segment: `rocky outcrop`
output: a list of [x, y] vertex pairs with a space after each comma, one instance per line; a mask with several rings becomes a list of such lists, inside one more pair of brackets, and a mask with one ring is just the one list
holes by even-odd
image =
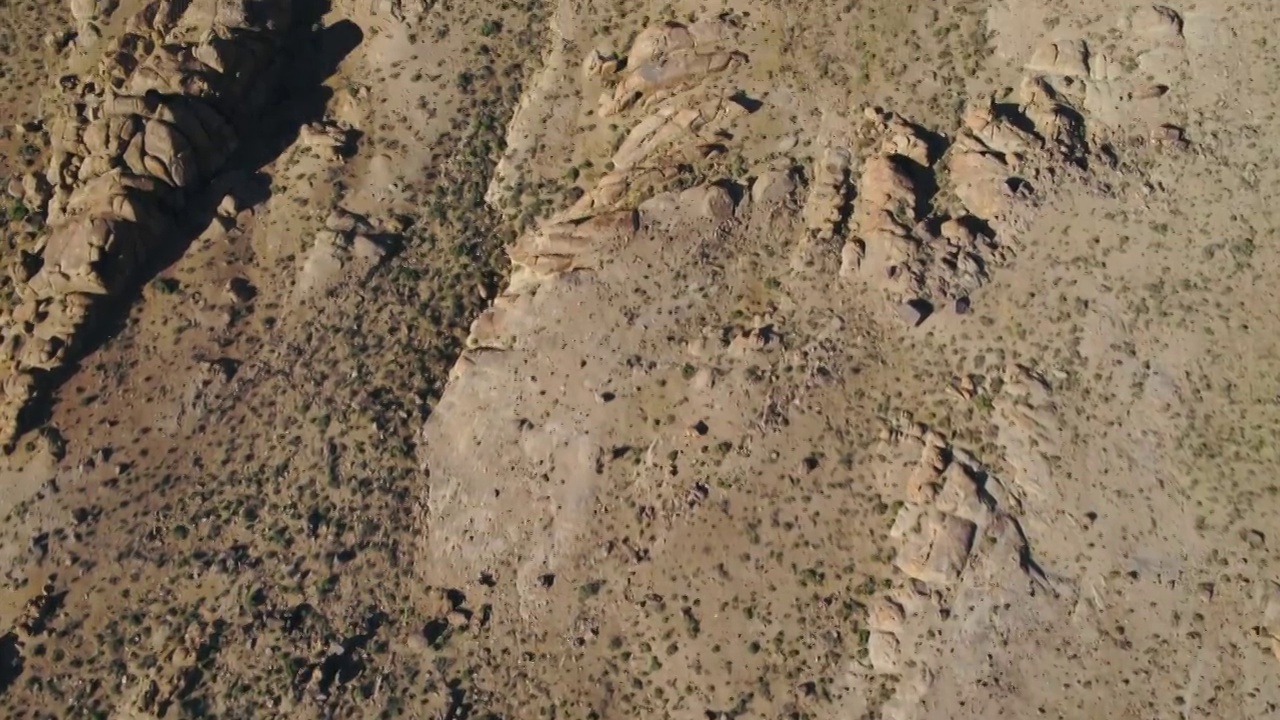
[[[503, 350], [510, 346], [512, 338], [534, 319], [526, 308], [540, 288], [558, 277], [578, 271], [598, 268], [602, 263], [605, 250], [612, 241], [630, 236], [637, 228], [637, 213], [632, 209], [604, 213], [583, 219], [552, 223], [522, 235], [508, 250], [512, 265], [512, 274], [507, 287], [473, 323], [466, 344], [469, 351]], [[453, 370], [455, 376], [466, 368], [471, 358], [465, 353]]]
[[20, 306], [0, 325], [0, 366], [6, 378], [0, 403], [0, 441], [11, 444], [41, 379], [74, 360], [92, 314], [120, 295], [159, 248], [177, 242], [176, 225], [184, 204], [216, 178], [270, 97], [280, 38], [290, 23], [290, 3], [253, 4], [242, 0], [196, 0], [190, 3], [152, 2], [126, 23], [127, 30], [112, 41], [101, 60], [49, 123], [52, 145], [45, 178], [51, 191], [46, 210], [48, 230], [38, 244], [37, 262], [17, 273]]
[[[856, 198], [850, 223], [851, 236], [842, 251], [840, 274], [847, 279], [862, 277], [886, 289], [898, 306], [911, 309], [909, 324], [924, 322], [930, 308], [951, 303], [967, 312], [970, 295], [989, 280], [989, 268], [1006, 260], [1024, 222], [1024, 209], [1036, 199], [1036, 187], [1048, 168], [1082, 166], [1089, 152], [1082, 116], [1043, 74], [1032, 74], [1021, 85], [1018, 106], [998, 105], [990, 100], [975, 102], [963, 114], [963, 125], [938, 158], [943, 139], [891, 113], [869, 110], [873, 136], [881, 138], [874, 152], [864, 162], [856, 184]], [[1074, 73], [1090, 62], [1084, 43], [1058, 43], [1043, 49], [1029, 65], [1043, 73]]]
[[953, 599], [968, 593], [981, 592], [990, 584], [1004, 592], [1017, 585], [1010, 578], [1027, 578], [1033, 586], [1045, 582], [1030, 559], [1030, 548], [1019, 521], [1020, 501], [972, 455], [951, 445], [943, 436], [920, 425], [910, 423], [905, 427], [884, 432], [883, 456], [892, 459], [884, 474], [882, 491], [900, 507], [888, 536], [896, 548], [893, 564], [907, 581], [868, 604], [866, 623], [869, 631], [866, 661], [871, 673], [919, 676], [898, 690], [900, 704], [911, 704], [912, 688], [926, 681], [931, 670], [920, 663], [933, 639], [932, 623], [941, 608], [959, 608]]
[[122, 704], [122, 715], [136, 717], [164, 717], [173, 704], [194, 690], [204, 677], [199, 665], [217, 651], [217, 639], [215, 631], [199, 622], [193, 622], [178, 639], [148, 666], [139, 666], [130, 668], [140, 681], [131, 687], [131, 692]]
[[720, 145], [722, 131], [736, 120], [747, 113], [746, 107], [733, 98], [713, 97], [694, 105], [683, 98], [675, 98], [660, 105], [632, 129], [611, 158], [616, 171], [623, 172], [640, 167], [673, 164], [677, 162], [698, 159], [723, 149]]
[[[1018, 101], [1046, 140], [1065, 140], [1078, 145], [1069, 135], [1079, 124], [1071, 109], [1079, 108], [1104, 125], [1115, 125], [1145, 106], [1143, 102], [1163, 97], [1178, 79], [1177, 68], [1185, 62], [1181, 17], [1175, 12], [1159, 5], [1135, 8], [1128, 20], [1120, 23], [1121, 36], [1130, 50], [1113, 49], [1130, 57], [1125, 61], [1115, 58], [1083, 39], [1055, 39], [1042, 41], [1025, 66], [1026, 71]], [[1066, 120], [1062, 128], [1068, 133], [1064, 138], [1053, 126], [1058, 123], [1054, 114]]]
[[599, 213], [637, 207], [642, 200], [664, 191], [677, 188], [688, 174], [687, 169], [724, 153], [725, 130], [749, 111], [742, 103], [732, 97], [714, 96], [699, 100], [697, 96], [681, 95], [668, 99], [636, 124], [615, 152], [610, 161], [613, 169], [606, 173], [576, 202], [553, 219], [557, 222], [583, 219]]
[[745, 61], [745, 55], [728, 47], [728, 28], [724, 21], [717, 18], [687, 25], [671, 22], [648, 27], [635, 39], [626, 59], [625, 68], [612, 92], [601, 99], [600, 116], [614, 115], [660, 93], [693, 83], [708, 75], [723, 72]]
[[827, 148], [814, 168], [813, 178], [804, 207], [804, 216], [807, 239], [813, 241], [830, 241], [837, 234], [846, 216], [850, 193], [849, 178], [851, 159], [850, 154], [845, 148]]
[[713, 18], [686, 25], [672, 22], [656, 24], [639, 33], [624, 59], [594, 49], [582, 63], [586, 75], [618, 79], [612, 93], [602, 98], [600, 116], [623, 114], [630, 110], [644, 111], [605, 164], [610, 169], [573, 203], [540, 226], [527, 231], [507, 249], [513, 268], [508, 286], [473, 323], [465, 352], [454, 369], [455, 377], [472, 364], [474, 353], [506, 349], [515, 335], [531, 320], [527, 309], [540, 288], [560, 277], [600, 267], [611, 244], [632, 235], [639, 227], [639, 209], [645, 200], [670, 193], [681, 206], [697, 206], [703, 216], [721, 223], [733, 217], [737, 202], [724, 185], [702, 181], [697, 170], [726, 152], [725, 144], [735, 136], [728, 129], [753, 110], [751, 101], [727, 88], [708, 87], [707, 76], [729, 70], [747, 59], [729, 47], [730, 26], [723, 18]]
[[[578, 201], [552, 219], [556, 222], [577, 221], [602, 213], [635, 208], [645, 199], [663, 192], [690, 187], [693, 170], [723, 155], [734, 134], [728, 129], [752, 111], [750, 101], [738, 93], [700, 83], [708, 73], [723, 71], [746, 60], [741, 55], [716, 51], [726, 43], [729, 27], [720, 19], [701, 21], [688, 26], [668, 22], [648, 28], [637, 37], [625, 61], [625, 70], [612, 96], [606, 98], [600, 115], [620, 114], [644, 98], [643, 109], [647, 111], [629, 131], [608, 162], [609, 170]], [[588, 59], [587, 66], [598, 65], [597, 52]]]
[[872, 115], [882, 139], [876, 152], [864, 162], [857, 184], [857, 198], [851, 222], [853, 235], [842, 250], [841, 273], [844, 278], [863, 277], [888, 290], [894, 301], [909, 311], [909, 325], [924, 322], [932, 305], [964, 298], [987, 281], [986, 267], [1001, 253], [988, 232], [986, 220], [968, 216], [953, 217], [934, 211], [932, 205], [940, 179], [925, 131], [890, 113], [882, 115]]
[[300, 145], [311, 149], [324, 159], [333, 160], [338, 160], [345, 156], [351, 150], [354, 134], [351, 129], [335, 122], [329, 121], [322, 121], [305, 125], [300, 129], [298, 141]]

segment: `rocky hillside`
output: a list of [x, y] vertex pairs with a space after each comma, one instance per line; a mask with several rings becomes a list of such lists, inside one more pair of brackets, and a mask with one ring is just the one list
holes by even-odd
[[7, 717], [815, 718], [1266, 717], [1280, 709], [1280, 593], [1275, 405], [1277, 217], [1265, 200], [1280, 84], [1270, 5], [1000, 2], [649, 3], [220, 0], [76, 2], [64, 9], [7, 6], [3, 149], [7, 188], [0, 363], [1, 507], [0, 704]]

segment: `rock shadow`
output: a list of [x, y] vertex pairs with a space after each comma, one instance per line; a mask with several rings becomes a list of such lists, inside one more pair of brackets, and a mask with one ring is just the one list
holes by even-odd
[[24, 665], [20, 644], [16, 633], [10, 632], [0, 637], [0, 696], [4, 695], [17, 679], [21, 676]]

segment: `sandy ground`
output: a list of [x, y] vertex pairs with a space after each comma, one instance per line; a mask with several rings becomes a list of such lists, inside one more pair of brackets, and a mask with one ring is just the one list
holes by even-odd
[[[1280, 10], [1264, 2], [1179, 5], [1023, 0], [950, 2], [482, 3], [384, 0], [335, 3], [281, 46], [286, 68], [263, 100], [261, 136], [190, 193], [185, 220], [54, 374], [1, 466], [0, 706], [9, 717], [814, 718], [1280, 718], [1280, 498], [1276, 495], [1278, 218], [1265, 189], [1276, 185], [1280, 66], [1271, 32]], [[59, 231], [58, 202], [22, 185], [58, 157], [57, 117], [141, 5], [4, 6], [6, 226], [4, 326], [22, 328], [23, 279]]]

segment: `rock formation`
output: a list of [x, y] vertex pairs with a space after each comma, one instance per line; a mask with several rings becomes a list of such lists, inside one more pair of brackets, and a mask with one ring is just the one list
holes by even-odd
[[970, 454], [950, 444], [945, 437], [919, 424], [909, 423], [883, 433], [883, 455], [894, 459], [884, 470], [882, 492], [900, 508], [888, 536], [896, 548], [893, 564], [908, 580], [873, 600], [866, 607], [866, 670], [872, 674], [898, 676], [901, 680], [884, 716], [910, 718], [933, 677], [931, 662], [939, 644], [937, 618], [955, 618], [958, 623], [980, 623], [986, 620], [962, 617], [971, 610], [962, 599], [997, 589], [1025, 601], [1037, 592], [1014, 590], [1022, 586], [1041, 589], [1049, 597], [1055, 592], [1031, 559], [1031, 548], [1020, 524], [1021, 504], [1019, 497]]
[[97, 67], [82, 80], [49, 125], [52, 144], [46, 179], [52, 193], [45, 210], [49, 227], [38, 245], [39, 257], [14, 271], [21, 304], [0, 323], [0, 369], [5, 379], [0, 405], [0, 440], [9, 445], [21, 430], [22, 417], [44, 378], [73, 362], [95, 313], [129, 289], [139, 271], [160, 248], [178, 243], [178, 221], [183, 206], [216, 178], [269, 99], [280, 40], [290, 23], [290, 3], [253, 3], [242, 0], [196, 0], [188, 4], [162, 1], [152, 2], [127, 22], [127, 31], [112, 40]]
[[600, 116], [614, 115], [655, 94], [695, 82], [708, 75], [725, 71], [746, 60], [744, 55], [727, 47], [728, 26], [719, 18], [690, 24], [666, 23], [648, 27], [636, 38], [626, 58], [625, 69], [612, 93], [601, 99]]
[[829, 241], [835, 236], [847, 212], [849, 180], [850, 153], [843, 148], [828, 148], [814, 168], [814, 175], [804, 207], [807, 241]]
[[[989, 100], [973, 103], [963, 115], [964, 124], [939, 159], [925, 130], [892, 113], [868, 110], [873, 134], [881, 138], [878, 148], [864, 162], [856, 184], [856, 197], [850, 223], [851, 237], [842, 250], [841, 277], [863, 277], [885, 288], [897, 303], [910, 303], [914, 325], [926, 319], [917, 310], [959, 301], [967, 308], [968, 296], [988, 281], [988, 268], [1005, 260], [1022, 224], [1021, 208], [1032, 200], [1043, 167], [1077, 164], [1089, 153], [1080, 113], [1043, 77], [1034, 74], [1024, 81], [1016, 110]], [[1077, 46], [1054, 46], [1031, 66], [1051, 68], [1074, 63], [1085, 53]], [[960, 212], [948, 213], [935, 207], [935, 195], [945, 192], [958, 201]]]
[[[614, 240], [627, 237], [638, 228], [638, 209], [643, 201], [672, 190], [689, 189], [680, 201], [698, 204], [706, 215], [721, 222], [732, 216], [735, 202], [724, 186], [712, 184], [689, 188], [692, 168], [722, 154], [732, 134], [726, 130], [751, 110], [747, 101], [737, 94], [699, 84], [708, 74], [725, 71], [746, 61], [743, 55], [726, 49], [730, 27], [720, 18], [688, 24], [664, 23], [649, 27], [638, 35], [623, 62], [594, 49], [582, 63], [588, 75], [621, 76], [612, 94], [602, 99], [601, 116], [645, 110], [610, 158], [607, 172], [576, 201], [541, 226], [524, 233], [507, 251], [513, 267], [509, 284], [489, 309], [474, 322], [466, 345], [470, 351], [503, 349], [525, 315], [522, 311], [541, 285], [561, 275], [599, 266], [602, 250]], [[455, 368], [455, 375], [464, 370], [472, 359], [465, 353]]]

